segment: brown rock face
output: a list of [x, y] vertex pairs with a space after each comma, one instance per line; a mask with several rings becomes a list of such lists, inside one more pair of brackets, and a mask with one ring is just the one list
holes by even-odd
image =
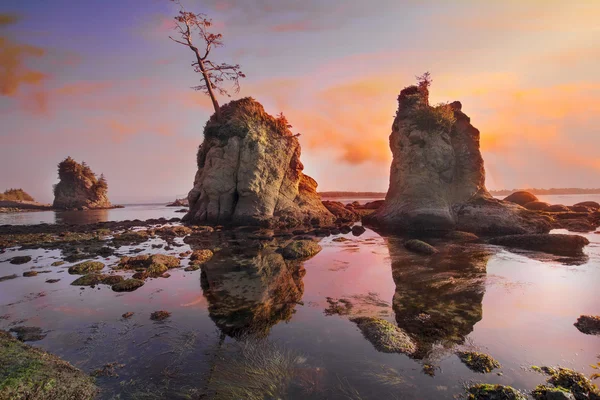
[[274, 118], [265, 112], [261, 104], [250, 98], [243, 98], [229, 103], [221, 108], [222, 117], [220, 122], [213, 115], [204, 129], [204, 141], [199, 148], [197, 160], [198, 168], [193, 188], [188, 195], [190, 211], [183, 220], [198, 223], [220, 223], [262, 225], [276, 225], [331, 224], [335, 218], [322, 204], [316, 191], [317, 181], [302, 173], [303, 166], [300, 160], [301, 151], [299, 141], [292, 133], [285, 117]]
[[108, 185], [102, 174], [99, 179], [85, 163], [79, 164], [70, 157], [68, 157], [58, 165], [60, 182], [55, 186], [54, 191], [55, 198], [53, 204], [53, 208], [66, 209], [94, 209], [111, 208], [112, 206], [107, 196]]
[[365, 222], [389, 230], [449, 230], [458, 229], [463, 231], [494, 234], [506, 233], [546, 232], [551, 228], [547, 219], [519, 206], [494, 199], [486, 190], [484, 163], [480, 152], [479, 131], [471, 125], [469, 117], [462, 112], [462, 104], [458, 102], [433, 107], [429, 105], [427, 95], [416, 86], [411, 86], [402, 90], [398, 98], [399, 106], [390, 137], [390, 145], [393, 155], [390, 177], [390, 186], [383, 206], [370, 216], [365, 218]]

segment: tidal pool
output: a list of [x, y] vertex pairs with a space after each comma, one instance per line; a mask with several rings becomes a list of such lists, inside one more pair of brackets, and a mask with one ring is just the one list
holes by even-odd
[[[150, 279], [136, 291], [116, 294], [108, 285], [82, 288], [70, 285], [78, 276], [67, 273], [72, 263], [50, 266], [63, 258], [60, 250], [8, 248], [0, 257], [0, 277], [16, 274], [17, 278], [0, 282], [0, 330], [27, 325], [41, 328], [45, 337], [31, 343], [59, 356], [87, 372], [96, 372], [100, 399], [282, 398], [291, 399], [450, 399], [465, 393], [464, 385], [473, 382], [500, 383], [528, 392], [547, 379], [529, 367], [547, 365], [572, 368], [589, 376], [595, 371], [590, 366], [600, 362], [600, 336], [584, 335], [573, 324], [581, 314], [600, 315], [600, 234], [584, 234], [592, 242], [585, 250], [587, 258], [572, 260], [478, 244], [431, 241], [441, 252], [433, 256], [418, 255], [405, 250], [402, 237], [383, 237], [370, 230], [357, 237], [349, 233], [320, 238], [321, 252], [306, 261], [285, 260], [276, 247], [283, 239], [261, 239], [249, 246], [248, 234], [241, 231], [218, 232], [205, 240], [153, 238], [135, 246], [119, 247], [116, 255], [96, 259], [106, 264], [105, 272], [118, 263], [119, 255], [160, 253], [174, 255], [212, 246], [216, 255], [198, 271], [183, 271], [190, 258], [182, 256], [182, 267], [169, 270], [170, 277]], [[418, 348], [411, 355], [378, 351], [352, 320], [357, 317], [380, 317], [403, 329]], [[502, 367], [485, 374], [470, 371], [455, 354], [464, 350], [479, 351], [493, 356]], [[172, 314], [163, 321], [150, 320], [151, 312], [166, 310]], [[16, 266], [8, 262], [13, 256], [32, 256], [32, 261]], [[38, 271], [38, 276], [22, 277], [24, 271]]]

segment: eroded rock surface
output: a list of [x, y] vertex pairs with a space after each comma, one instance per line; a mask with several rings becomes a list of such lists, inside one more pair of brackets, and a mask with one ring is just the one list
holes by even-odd
[[79, 164], [70, 157], [68, 157], [58, 165], [58, 169], [60, 182], [55, 186], [54, 191], [55, 197], [53, 207], [59, 209], [87, 209], [108, 208], [112, 207], [107, 195], [108, 188], [106, 180], [101, 174], [99, 179], [85, 163]]
[[370, 216], [364, 218], [366, 222], [389, 230], [450, 230], [457, 229], [470, 232], [492, 234], [502, 233], [507, 234], [546, 232], [550, 230], [550, 218], [525, 209], [518, 205], [493, 198], [486, 189], [484, 163], [480, 151], [479, 132], [470, 122], [470, 118], [463, 112], [461, 103], [457, 102], [431, 107], [428, 102], [428, 90], [415, 86], [411, 86], [402, 90], [398, 98], [399, 106], [390, 137], [390, 145], [393, 155], [390, 176], [390, 186], [383, 206]]
[[249, 97], [223, 105], [221, 121], [217, 121], [215, 116], [211, 117], [204, 130], [204, 141], [199, 147], [197, 159], [198, 168], [193, 187], [188, 196], [190, 211], [183, 220], [198, 223], [229, 223], [237, 225], [274, 225], [331, 224], [335, 218], [322, 204], [316, 191], [317, 181], [302, 173], [303, 166], [300, 160], [301, 149], [298, 139], [291, 133], [286, 117], [275, 118], [265, 112], [261, 104]]

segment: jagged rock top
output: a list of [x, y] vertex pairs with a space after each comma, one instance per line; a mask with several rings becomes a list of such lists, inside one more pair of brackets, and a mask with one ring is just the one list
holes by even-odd
[[81, 209], [108, 208], [112, 207], [107, 196], [108, 187], [107, 182], [102, 174], [98, 179], [89, 166], [84, 162], [80, 164], [70, 157], [68, 157], [58, 164], [58, 171], [60, 182], [54, 188], [54, 193], [55, 197], [53, 207], [61, 209]]
[[283, 115], [274, 117], [266, 113], [262, 105], [252, 98], [243, 98], [222, 106], [220, 120], [214, 114], [205, 125], [204, 140], [197, 153], [198, 170], [195, 178], [194, 185], [188, 196], [190, 211], [184, 219], [191, 222], [270, 225], [274, 224], [290, 226], [314, 223], [327, 224], [332, 222], [333, 216], [321, 203], [316, 190], [317, 182], [302, 173], [303, 166], [300, 160], [300, 145], [296, 136], [290, 131], [291, 126]]

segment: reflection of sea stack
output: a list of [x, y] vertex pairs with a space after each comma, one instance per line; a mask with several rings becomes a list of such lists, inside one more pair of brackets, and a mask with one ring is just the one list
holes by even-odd
[[367, 222], [385, 229], [398, 230], [446, 230], [457, 229], [465, 231], [494, 234], [501, 233], [505, 234], [549, 231], [550, 226], [546, 219], [515, 204], [494, 199], [486, 190], [484, 165], [479, 146], [479, 131], [471, 125], [469, 117], [463, 113], [460, 102], [433, 107], [428, 104], [428, 92], [414, 85], [402, 90], [398, 98], [399, 106], [390, 137], [390, 145], [393, 155], [390, 176], [390, 186], [383, 206], [371, 216], [366, 218]]
[[54, 188], [54, 193], [55, 197], [53, 207], [60, 209], [82, 209], [111, 208], [112, 206], [108, 199], [107, 194], [108, 188], [106, 180], [102, 174], [99, 179], [85, 163], [79, 164], [70, 157], [68, 157], [59, 164], [58, 169], [60, 182]]
[[282, 255], [271, 248], [261, 250], [256, 250], [255, 254], [234, 256], [230, 254], [216, 253], [212, 260], [202, 267], [201, 280], [203, 291], [209, 303], [209, 312], [211, 317], [222, 331], [230, 336], [250, 335], [263, 336], [268, 334], [273, 325], [290, 319], [297, 304], [301, 299], [304, 291], [302, 278], [306, 272], [299, 261], [285, 261]]
[[417, 341], [417, 349], [416, 358], [425, 358], [436, 343], [445, 347], [463, 343], [465, 337], [472, 332], [474, 326], [482, 317], [482, 303], [485, 287], [486, 266], [491, 253], [486, 249], [472, 245], [452, 245], [438, 246], [440, 252], [427, 258], [408, 252], [400, 239], [391, 237], [388, 242], [392, 264], [392, 273], [396, 288], [393, 300], [393, 307], [398, 325]]
[[322, 204], [316, 190], [317, 182], [302, 173], [303, 166], [300, 160], [300, 143], [292, 133], [285, 117], [275, 118], [265, 112], [261, 104], [249, 97], [228, 103], [222, 107], [220, 121], [213, 115], [204, 129], [204, 140], [199, 148], [197, 158], [198, 170], [195, 177], [194, 186], [188, 195], [190, 211], [183, 220], [194, 222], [231, 223], [236, 225], [253, 224], [271, 224], [291, 226], [305, 224], [331, 224], [335, 218]]

